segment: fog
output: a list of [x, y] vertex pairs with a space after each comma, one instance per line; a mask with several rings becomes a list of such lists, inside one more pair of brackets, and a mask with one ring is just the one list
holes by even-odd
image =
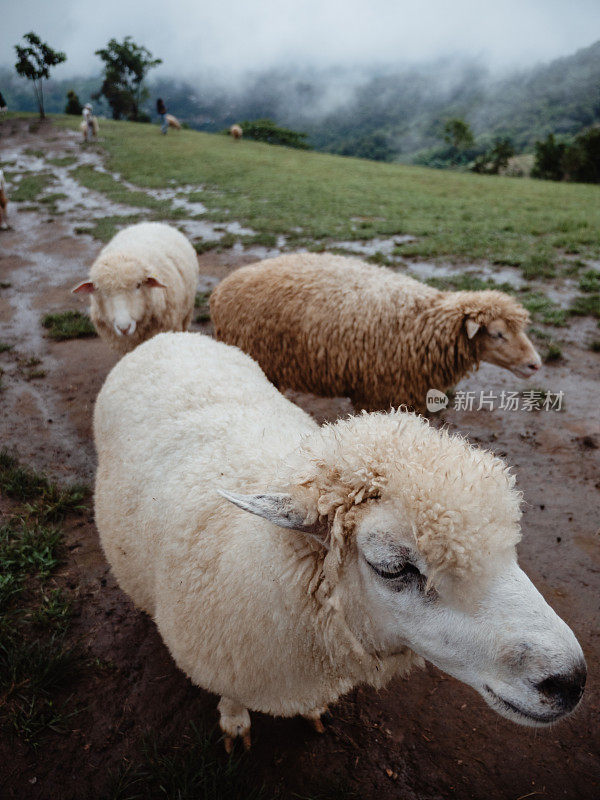
[[598, 39], [600, 28], [600, 2], [593, 0], [513, 0], [425, 0], [419, 3], [402, 0], [273, 0], [215, 0], [209, 3], [204, 0], [92, 0], [1, 0], [0, 65], [11, 66], [15, 59], [13, 46], [26, 31], [33, 30], [55, 48], [65, 51], [69, 60], [52, 73], [58, 78], [99, 73], [100, 61], [93, 53], [110, 39], [131, 35], [165, 63], [151, 74], [209, 81], [230, 85], [246, 74], [275, 68], [320, 70], [336, 67], [351, 71], [422, 63], [446, 57], [475, 59], [495, 72], [524, 67], [574, 52]]

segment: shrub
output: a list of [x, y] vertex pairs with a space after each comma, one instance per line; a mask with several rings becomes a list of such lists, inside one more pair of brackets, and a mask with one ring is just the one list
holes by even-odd
[[555, 141], [553, 134], [549, 134], [545, 141], [537, 141], [535, 144], [535, 162], [531, 174], [532, 178], [538, 178], [550, 180], [562, 180], [564, 175], [563, 164], [563, 158], [565, 153], [566, 147], [565, 143], [559, 143]]
[[281, 145], [294, 148], [303, 149], [311, 149], [306, 141], [307, 134], [295, 131], [279, 126], [272, 120], [267, 118], [251, 121], [244, 121], [240, 123], [245, 138], [276, 145]]
[[570, 181], [590, 183], [600, 183], [600, 127], [596, 127], [586, 130], [578, 135], [572, 145], [567, 148], [563, 160], [565, 178]]
[[67, 94], [67, 103], [65, 109], [65, 114], [79, 116], [82, 112], [82, 106], [78, 97], [75, 91], [71, 89]]

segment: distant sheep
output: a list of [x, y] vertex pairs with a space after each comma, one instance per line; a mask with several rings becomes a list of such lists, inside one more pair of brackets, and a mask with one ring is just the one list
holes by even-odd
[[181, 124], [176, 117], [172, 115], [167, 113], [165, 115], [165, 119], [169, 127], [179, 130], [181, 129]]
[[483, 360], [508, 369], [521, 378], [528, 378], [538, 370], [542, 361], [524, 331], [529, 313], [513, 297], [498, 291], [442, 292], [403, 275], [347, 257], [308, 253], [282, 256], [240, 268], [218, 285], [211, 295], [210, 306], [217, 339], [239, 347], [257, 360], [269, 378], [278, 386], [328, 396], [349, 396], [357, 407], [369, 410], [386, 409], [403, 404], [422, 411], [428, 389], [447, 390]]
[[92, 108], [90, 104], [86, 104], [83, 109], [83, 119], [80, 125], [80, 129], [82, 133], [84, 142], [87, 142], [98, 137], [98, 120], [92, 113]]
[[238, 140], [242, 138], [243, 132], [241, 126], [237, 124], [233, 124], [229, 129], [229, 133], [233, 138], [234, 140]]
[[277, 392], [254, 361], [240, 351], [196, 333], [158, 335], [119, 361], [106, 380], [95, 405], [94, 429], [98, 463], [95, 491], [95, 517], [104, 551], [122, 589], [153, 618], [177, 665], [198, 685], [219, 695], [220, 724], [229, 750], [236, 735], [250, 743], [249, 709], [280, 716], [305, 715], [319, 731], [326, 706], [360, 683], [381, 687], [425, 658], [476, 689], [497, 712], [521, 724], [546, 725], [559, 719], [578, 705], [585, 681], [585, 661], [574, 634], [546, 603], [517, 564], [515, 546], [520, 536], [520, 496], [503, 461], [455, 436], [431, 428], [423, 419], [409, 413], [365, 414], [319, 428], [311, 418]]
[[123, 354], [158, 332], [173, 330], [186, 331], [191, 322], [198, 279], [198, 264], [195, 250], [183, 234], [166, 224], [146, 222], [131, 226], [118, 233], [103, 249], [91, 267], [89, 279], [74, 288], [73, 293], [91, 293], [91, 318], [100, 336], [116, 351]]
[[7, 218], [7, 213], [8, 199], [6, 191], [6, 184], [4, 175], [2, 170], [0, 168], [0, 229], [8, 229]]

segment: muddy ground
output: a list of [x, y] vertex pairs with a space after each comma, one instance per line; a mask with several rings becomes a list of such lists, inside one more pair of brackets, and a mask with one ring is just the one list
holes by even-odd
[[[520, 728], [494, 714], [475, 692], [429, 666], [381, 692], [359, 687], [332, 709], [333, 719], [323, 737], [313, 733], [301, 719], [284, 720], [253, 714], [253, 746], [245, 766], [257, 784], [266, 784], [266, 797], [325, 796], [337, 785], [344, 787], [338, 797], [439, 799], [448, 797], [523, 800], [528, 797], [596, 799], [600, 792], [599, 690], [600, 486], [600, 355], [584, 347], [594, 323], [578, 319], [564, 334], [563, 359], [553, 366], [546, 365], [535, 386], [564, 394], [564, 411], [447, 411], [444, 422], [505, 457], [514, 466], [526, 501], [519, 561], [554, 608], [574, 629], [585, 651], [590, 673], [584, 703], [572, 718], [546, 730]], [[72, 720], [71, 732], [48, 734], [37, 751], [5, 738], [0, 744], [0, 798], [103, 798], [109, 774], [126, 759], [139, 760], [141, 738], [150, 731], [175, 740], [191, 721], [215, 725], [217, 698], [193, 686], [174, 665], [152, 622], [118, 590], [101, 552], [91, 513], [66, 523], [69, 558], [58, 576], [74, 590], [77, 600], [72, 634], [104, 668], [84, 671], [69, 689], [81, 710]], [[0, 341], [15, 345], [13, 350], [0, 354], [4, 388], [0, 393], [0, 445], [16, 449], [23, 462], [46, 471], [59, 481], [83, 480], [92, 486], [95, 462], [91, 433], [91, 416], [95, 396], [116, 358], [98, 338], [54, 343], [46, 338], [39, 318], [46, 312], [86, 307], [67, 290], [83, 277], [102, 244], [88, 236], [73, 233], [77, 223], [108, 213], [103, 197], [85, 190], [79, 207], [61, 215], [11, 206], [10, 231], [0, 231]], [[1, 132], [2, 160], [15, 161], [26, 148], [87, 159], [74, 134], [45, 126], [35, 131], [13, 122]], [[210, 286], [241, 264], [255, 260], [255, 254], [238, 249], [200, 256], [203, 285]], [[457, 388], [492, 391], [531, 387], [494, 368], [484, 367]], [[289, 395], [321, 422], [351, 410], [348, 401]], [[33, 378], [26, 359], [41, 359], [35, 369], [46, 374]], [[194, 327], [210, 332], [208, 323]]]

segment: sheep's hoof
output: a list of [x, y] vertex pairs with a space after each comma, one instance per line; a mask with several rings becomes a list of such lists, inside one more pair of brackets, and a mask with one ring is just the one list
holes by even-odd
[[318, 734], [324, 734], [326, 730], [324, 723], [324, 721], [329, 722], [332, 720], [332, 716], [327, 707], [322, 707], [313, 710], [308, 714], [304, 715], [304, 717]]
[[241, 737], [243, 745], [245, 751], [250, 750], [251, 746], [251, 736], [249, 731], [240, 736], [238, 734], [236, 737], [226, 736], [224, 738], [224, 744], [225, 750], [228, 755], [231, 754], [234, 748], [236, 740]]
[[218, 708], [220, 715], [220, 727], [224, 734], [224, 744], [226, 752], [230, 754], [234, 747], [236, 739], [241, 739], [245, 750], [249, 750], [251, 745], [250, 726], [250, 718], [248, 710], [234, 701], [228, 698], [222, 697], [219, 703]]

